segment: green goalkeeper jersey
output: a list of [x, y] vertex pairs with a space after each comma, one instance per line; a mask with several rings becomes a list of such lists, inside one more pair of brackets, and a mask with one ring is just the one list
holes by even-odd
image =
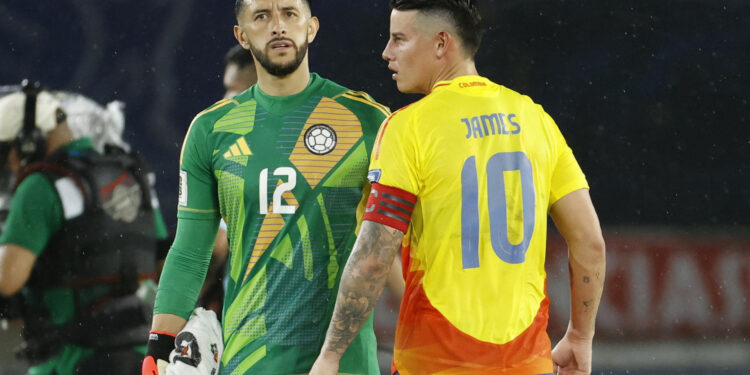
[[[214, 220], [218, 214], [227, 222], [230, 253], [227, 272], [228, 278], [223, 316], [224, 351], [221, 374], [288, 374], [308, 372], [320, 350], [334, 306], [341, 273], [352, 248], [369, 187], [366, 177], [369, 157], [379, 126], [389, 113], [388, 108], [375, 102], [365, 93], [352, 91], [313, 73], [307, 88], [300, 93], [285, 97], [274, 97], [261, 92], [257, 85], [231, 99], [220, 101], [199, 114], [191, 124], [180, 157], [180, 188], [178, 218], [190, 220]], [[371, 318], [342, 359], [341, 373], [377, 374], [376, 345]]]

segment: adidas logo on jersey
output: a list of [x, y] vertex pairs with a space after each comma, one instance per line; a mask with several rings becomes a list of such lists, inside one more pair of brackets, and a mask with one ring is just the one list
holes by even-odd
[[249, 156], [253, 154], [249, 147], [244, 137], [239, 137], [238, 139], [229, 149], [223, 156], [228, 159], [233, 156]]

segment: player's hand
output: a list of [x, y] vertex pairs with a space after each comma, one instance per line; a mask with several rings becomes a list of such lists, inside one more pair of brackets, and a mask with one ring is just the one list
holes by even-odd
[[578, 336], [573, 333], [568, 331], [559, 343], [555, 347], [552, 351], [553, 370], [555, 375], [587, 375], [591, 373], [592, 351], [592, 343], [593, 339]]
[[309, 374], [310, 375], [337, 375], [339, 367], [339, 362], [338, 358], [324, 355], [326, 354], [321, 354], [316, 360]]

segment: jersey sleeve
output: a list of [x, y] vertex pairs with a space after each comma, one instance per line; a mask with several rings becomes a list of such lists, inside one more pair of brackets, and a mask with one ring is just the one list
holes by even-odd
[[178, 219], [175, 240], [168, 253], [159, 282], [154, 309], [154, 314], [173, 314], [188, 319], [194, 307], [205, 279], [217, 232], [220, 218], [214, 218], [210, 221], [190, 219]]
[[52, 235], [61, 229], [63, 221], [63, 212], [61, 202], [56, 191], [49, 181], [41, 174], [35, 173], [24, 179], [18, 187], [13, 196], [5, 228], [0, 236], [0, 244], [13, 244], [28, 249], [38, 256], [42, 253]]
[[212, 161], [212, 151], [207, 137], [210, 133], [211, 125], [207, 119], [199, 115], [190, 126], [184, 142], [180, 157], [179, 186], [177, 219], [212, 220], [219, 216], [219, 208], [216, 179], [213, 174]]
[[154, 310], [154, 314], [173, 314], [187, 319], [194, 307], [205, 278], [219, 224], [219, 209], [216, 180], [213, 174], [212, 161], [212, 152], [208, 137], [212, 128], [212, 122], [199, 114], [191, 125], [187, 133], [180, 156], [180, 165], [177, 226], [174, 242], [168, 253], [159, 283]]
[[402, 190], [413, 195], [418, 196], [422, 184], [420, 175], [417, 139], [413, 133], [412, 119], [400, 111], [393, 114], [384, 121], [380, 128], [373, 148], [368, 176], [368, 180], [372, 183], [378, 183], [382, 185]]
[[577, 190], [589, 188], [586, 178], [578, 163], [571, 149], [568, 145], [559, 129], [552, 118], [548, 114], [544, 113], [544, 123], [550, 128], [553, 135], [554, 149], [558, 151], [551, 176], [549, 207], [558, 200], [568, 194]]

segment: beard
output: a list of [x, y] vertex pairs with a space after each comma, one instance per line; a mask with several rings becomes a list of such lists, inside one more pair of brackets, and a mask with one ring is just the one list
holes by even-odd
[[[275, 63], [270, 60], [269, 54], [250, 43], [250, 51], [264, 69], [270, 74], [277, 77], [284, 77], [294, 72], [300, 66], [306, 55], [308, 46], [307, 40], [305, 39], [302, 45], [295, 49], [295, 56], [294, 60], [286, 63]], [[296, 47], [296, 43], [288, 39], [282, 39], [288, 42], [294, 47]], [[279, 38], [271, 41], [268, 44], [276, 41], [283, 40]], [[267, 44], [266, 50], [269, 48]]]

